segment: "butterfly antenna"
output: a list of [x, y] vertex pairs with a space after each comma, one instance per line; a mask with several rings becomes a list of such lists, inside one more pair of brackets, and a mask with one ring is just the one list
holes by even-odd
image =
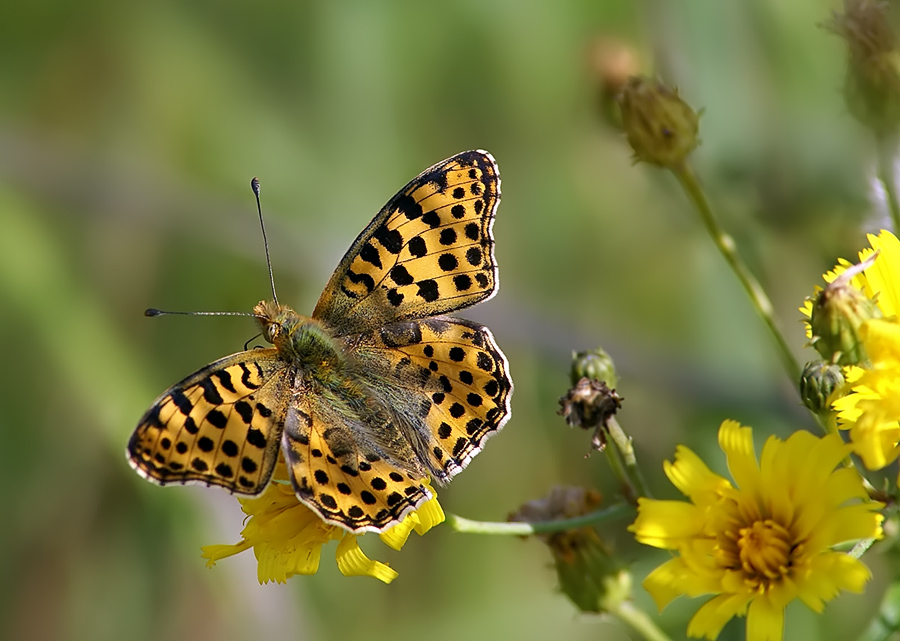
[[251, 181], [251, 186], [256, 198], [260, 224], [263, 238], [267, 265], [270, 278], [273, 299], [277, 306], [278, 302], [275, 287], [273, 272], [270, 258], [266, 232], [261, 211], [260, 196], [260, 183], [255, 176]]
[[262, 318], [260, 315], [246, 312], [219, 312], [197, 311], [172, 311], [162, 310], [155, 308], [149, 308], [144, 311], [145, 316], [152, 317], [167, 315], [207, 316], [246, 316]]

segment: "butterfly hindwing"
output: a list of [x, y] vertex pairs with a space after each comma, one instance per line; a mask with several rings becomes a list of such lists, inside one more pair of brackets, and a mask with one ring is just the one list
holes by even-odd
[[459, 310], [491, 297], [497, 288], [497, 269], [493, 254], [492, 224], [500, 195], [500, 180], [496, 164], [491, 155], [483, 151], [467, 151], [440, 162], [422, 173], [393, 197], [351, 246], [328, 283], [312, 315], [323, 321], [341, 336], [372, 329], [395, 321], [422, 318]]
[[404, 428], [420, 459], [426, 462], [432, 475], [439, 481], [446, 482], [465, 467], [481, 449], [485, 440], [501, 429], [509, 417], [512, 385], [506, 360], [487, 328], [468, 320], [451, 317], [438, 317], [392, 324], [356, 338], [353, 354], [364, 364], [369, 376], [380, 380], [373, 388], [385, 389], [384, 402], [410, 419], [396, 421]]
[[136, 471], [149, 480], [162, 485], [174, 483], [197, 483], [222, 486], [236, 494], [258, 495], [267, 485], [276, 461], [284, 417], [283, 387], [286, 368], [276, 349], [256, 349], [228, 356], [213, 363], [193, 374], [163, 393], [141, 419], [128, 444], [129, 461]]
[[[294, 394], [295, 401], [288, 410], [283, 437], [283, 448], [290, 478], [297, 497], [327, 521], [354, 532], [382, 531], [430, 498], [431, 494], [424, 485], [426, 471], [416, 461], [409, 444], [389, 421], [386, 414], [379, 412], [365, 416], [338, 395], [322, 393], [313, 386]], [[383, 451], [377, 442], [387, 440], [394, 443], [389, 452]], [[377, 430], [383, 432], [378, 440], [366, 437]], [[381, 425], [372, 424], [380, 418]]]

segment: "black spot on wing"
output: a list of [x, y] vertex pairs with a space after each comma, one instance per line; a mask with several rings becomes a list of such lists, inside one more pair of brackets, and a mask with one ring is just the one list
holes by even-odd
[[396, 209], [405, 216], [408, 220], [412, 220], [421, 217], [423, 213], [421, 205], [415, 201], [413, 197], [408, 194], [406, 194], [397, 199], [396, 204]]
[[427, 253], [427, 246], [423, 238], [418, 236], [410, 240], [407, 246], [412, 255], [419, 258], [424, 257]]
[[383, 267], [380, 259], [380, 255], [378, 251], [371, 243], [367, 241], [362, 248], [359, 255], [361, 259], [371, 264], [380, 269]]
[[427, 279], [417, 283], [419, 288], [416, 294], [427, 302], [433, 302], [439, 298], [439, 293], [438, 286], [435, 280], [431, 279]]
[[389, 229], [383, 224], [375, 231], [374, 236], [386, 250], [394, 254], [399, 254], [403, 246], [404, 241], [402, 236], [399, 231]]
[[230, 373], [226, 370], [221, 370], [214, 373], [214, 375], [218, 378], [220, 383], [223, 388], [232, 393], [237, 393], [233, 385]]
[[371, 293], [375, 287], [375, 280], [368, 274], [358, 274], [349, 269], [347, 272], [347, 278], [355, 284], [360, 284], [367, 289], [367, 293]]

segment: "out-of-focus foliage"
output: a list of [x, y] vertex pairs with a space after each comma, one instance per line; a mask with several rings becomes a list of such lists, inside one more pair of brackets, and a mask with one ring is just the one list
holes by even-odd
[[[0, 327], [4, 356], [0, 389], [0, 639], [286, 639], [629, 638], [616, 623], [575, 616], [538, 541], [455, 534], [445, 527], [410, 543], [401, 554], [377, 550], [401, 575], [392, 585], [341, 577], [329, 560], [315, 576], [259, 587], [249, 552], [207, 571], [198, 551], [202, 544], [237, 540], [242, 518], [236, 500], [216, 489], [153, 487], [128, 469], [123, 447], [138, 418], [162, 389], [216, 358], [240, 349], [256, 328], [243, 318], [143, 318], [143, 308], [247, 311], [269, 291], [249, 180], [259, 175], [280, 300], [307, 314], [345, 249], [388, 197], [426, 166], [467, 148], [487, 148], [502, 168], [503, 196], [495, 228], [502, 286], [495, 300], [464, 315], [488, 324], [507, 355], [516, 386], [511, 423], [440, 497], [445, 509], [473, 518], [497, 520], [557, 484], [592, 486], [613, 497], [617, 491], [601, 456], [584, 458], [590, 443], [556, 416], [557, 399], [567, 389], [570, 353], [602, 345], [616, 359], [624, 405], [617, 418], [634, 440], [651, 487], [665, 493], [660, 464], [683, 441], [703, 456], [716, 451], [714, 431], [725, 416], [780, 435], [810, 423], [763, 327], [670, 176], [646, 166], [634, 166], [622, 135], [604, 123], [592, 53], [613, 40], [632, 50], [645, 73], [662, 75], [694, 108], [704, 108], [694, 163], [726, 226], [773, 299], [779, 319], [799, 353], [805, 338], [795, 308], [837, 256], [852, 257], [884, 219], [868, 205], [872, 144], [841, 103], [844, 54], [840, 40], [815, 26], [829, 11], [821, 2], [537, 2], [167, 2], [61, 1], [6, 3], [0, 23]], [[842, 596], [820, 617], [799, 609], [788, 615], [787, 639], [842, 639], [870, 617], [885, 578], [878, 567], [867, 596]], [[632, 541], [622, 525], [602, 534], [623, 559], [634, 559], [638, 579], [661, 560]], [[695, 604], [675, 603], [661, 620], [678, 638]], [[638, 588], [639, 606], [653, 608]]]

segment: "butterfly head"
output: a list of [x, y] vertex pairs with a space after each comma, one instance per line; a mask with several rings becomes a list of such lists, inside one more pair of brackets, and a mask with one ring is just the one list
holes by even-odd
[[281, 305], [274, 301], [260, 301], [254, 308], [253, 312], [259, 321], [264, 339], [279, 348], [289, 339], [296, 326], [302, 322], [302, 317], [289, 307]]
[[286, 357], [303, 367], [314, 367], [332, 370], [341, 366], [344, 361], [340, 347], [324, 326], [318, 320], [300, 315], [290, 308], [271, 301], [262, 301], [254, 307], [254, 314], [258, 317], [264, 338], [271, 343]]

